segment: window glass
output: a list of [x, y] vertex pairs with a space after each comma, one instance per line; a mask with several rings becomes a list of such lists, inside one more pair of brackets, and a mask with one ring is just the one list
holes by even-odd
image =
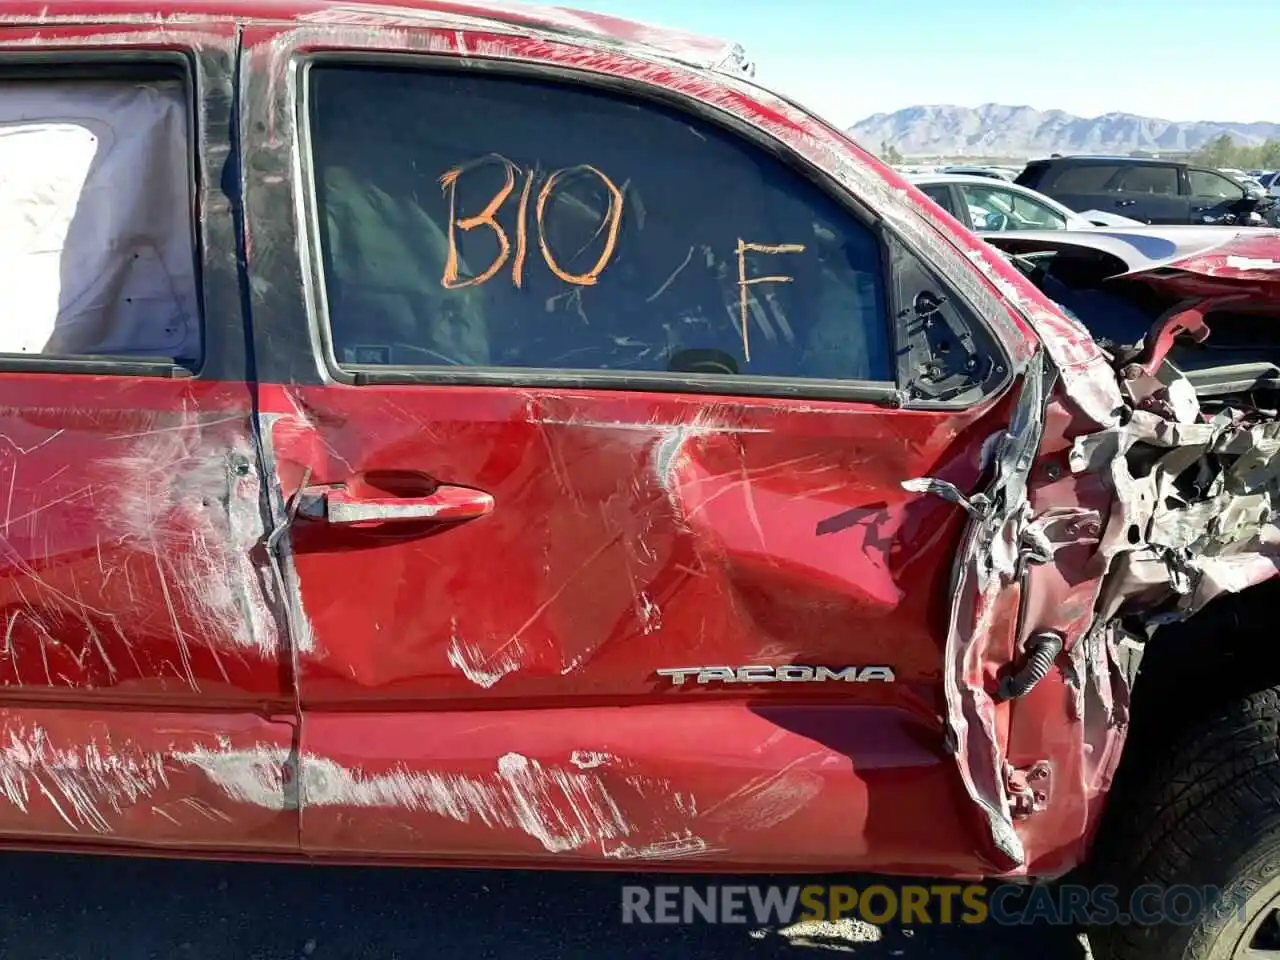
[[1121, 192], [1176, 196], [1178, 192], [1178, 168], [1172, 167], [1138, 164], [1123, 170], [1115, 188]]
[[0, 353], [72, 356], [119, 356], [198, 362], [201, 346], [186, 90], [181, 81], [16, 80], [0, 85], [0, 284], [8, 310], [0, 332]]
[[945, 185], [934, 184], [921, 186], [922, 192], [953, 216], [959, 215], [952, 198], [951, 190]]
[[493, 75], [318, 65], [310, 70], [310, 142], [329, 321], [336, 360], [342, 365], [473, 366], [668, 372], [892, 381], [880, 245], [876, 235], [810, 182], [764, 150], [690, 114], [588, 88]]
[[1014, 191], [1012, 195], [1013, 214], [1016, 221], [1020, 224], [1017, 229], [1027, 230], [1036, 229], [1051, 229], [1055, 230], [1066, 229], [1067, 219], [1045, 204]]
[[1219, 174], [1207, 171], [1189, 170], [1190, 191], [1193, 196], [1203, 198], [1233, 199], [1237, 200], [1245, 198], [1245, 190], [1237, 183]]
[[1059, 194], [1093, 194], [1105, 192], [1109, 189], [1109, 184], [1119, 171], [1119, 166], [1107, 164], [1080, 164], [1061, 167], [1053, 181], [1050, 191], [1055, 197]]
[[975, 230], [981, 232], [1012, 230], [1065, 229], [1066, 221], [1047, 206], [1008, 189], [965, 184], [961, 188], [969, 207]]

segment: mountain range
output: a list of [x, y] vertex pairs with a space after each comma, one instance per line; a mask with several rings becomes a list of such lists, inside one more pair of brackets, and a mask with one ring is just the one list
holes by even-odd
[[1194, 150], [1226, 133], [1239, 145], [1258, 145], [1269, 139], [1280, 139], [1280, 122], [1172, 121], [1118, 112], [1087, 118], [1056, 110], [1041, 111], [1030, 107], [988, 103], [975, 108], [947, 105], [920, 105], [864, 118], [848, 130], [866, 148], [877, 151], [884, 142], [905, 155], [1003, 156], [1024, 157], [1053, 153], [1079, 153], [1126, 154], [1132, 151], [1170, 152]]

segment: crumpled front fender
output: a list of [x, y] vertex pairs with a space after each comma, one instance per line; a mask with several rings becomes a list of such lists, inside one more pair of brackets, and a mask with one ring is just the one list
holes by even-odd
[[[1129, 717], [1129, 695], [1144, 646], [1162, 623], [1189, 617], [1222, 593], [1236, 592], [1275, 576], [1280, 566], [1280, 528], [1275, 519], [1280, 489], [1280, 423], [1264, 413], [1227, 410], [1207, 421], [1184, 377], [1165, 364], [1151, 372], [1131, 364], [1114, 376], [1121, 402], [1110, 424], [1083, 412], [1046, 350], [1033, 358], [1022, 374], [1015, 416], [1007, 431], [991, 444], [990, 481], [983, 491], [967, 495], [931, 480], [908, 481], [908, 487], [952, 499], [971, 515], [955, 569], [945, 680], [949, 724], [959, 770], [969, 796], [986, 817], [994, 846], [1007, 857], [1009, 874], [1055, 874], [1079, 862], [1120, 756]], [[1001, 682], [1025, 662], [1034, 638], [1049, 635], [1062, 641], [1051, 672], [1014, 701], [1001, 700]], [[1037, 787], [1027, 787], [1026, 770], [1041, 778]]]

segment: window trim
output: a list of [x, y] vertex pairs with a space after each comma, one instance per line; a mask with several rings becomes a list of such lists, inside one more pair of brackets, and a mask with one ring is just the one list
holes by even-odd
[[[301, 245], [302, 276], [312, 342], [327, 376], [344, 385], [457, 385], [691, 393], [735, 397], [768, 397], [856, 401], [897, 408], [906, 405], [905, 386], [900, 382], [898, 358], [908, 346], [888, 267], [889, 251], [879, 232], [887, 229], [916, 257], [929, 261], [878, 214], [835, 179], [743, 120], [688, 96], [642, 82], [570, 68], [535, 63], [471, 58], [465, 64], [448, 55], [345, 49], [326, 49], [294, 54], [290, 63], [295, 130], [294, 182], [298, 212], [305, 236]], [[838, 380], [791, 377], [739, 376], [724, 378], [653, 371], [613, 371], [504, 367], [407, 367], [375, 365], [339, 365], [334, 351], [324, 274], [311, 130], [311, 68], [330, 64], [419, 70], [423, 72], [494, 75], [582, 86], [682, 111], [717, 127], [778, 159], [795, 174], [809, 181], [828, 199], [878, 237], [892, 379], [882, 381]], [[975, 325], [996, 350], [992, 366], [1009, 371], [1008, 347], [976, 308], [950, 283], [939, 277], [946, 296], [962, 306], [966, 321]], [[958, 401], [911, 403], [912, 407], [932, 409], [969, 408], [1002, 391], [1010, 379], [1006, 373], [995, 384], [984, 384], [968, 397]]]
[[192, 205], [189, 227], [194, 271], [201, 351], [198, 363], [183, 363], [174, 359], [124, 356], [0, 353], [0, 374], [18, 373], [95, 375], [143, 378], [198, 379], [209, 366], [209, 334], [205, 300], [205, 242], [202, 228], [202, 162], [200, 147], [201, 92], [194, 48], [143, 50], [131, 48], [107, 49], [18, 50], [0, 47], [0, 80], [20, 78], [59, 80], [87, 79], [100, 80], [154, 79], [167, 67], [184, 84], [187, 134], [187, 169]]

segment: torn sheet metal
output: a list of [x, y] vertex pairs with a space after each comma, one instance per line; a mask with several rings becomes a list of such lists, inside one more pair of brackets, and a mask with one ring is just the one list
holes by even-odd
[[944, 672], [944, 691], [948, 706], [948, 724], [964, 787], [986, 817], [993, 842], [1014, 866], [1026, 861], [1022, 843], [1014, 828], [1010, 801], [1005, 785], [992, 698], [981, 688], [982, 662], [993, 639], [1004, 593], [1014, 580], [1032, 517], [1025, 486], [1041, 440], [1044, 408], [1051, 375], [1039, 354], [1028, 364], [1012, 422], [989, 448], [993, 459], [993, 479], [984, 491], [968, 498], [928, 477], [903, 483], [906, 489], [938, 495], [960, 504], [971, 516], [955, 569]]
[[1135, 411], [1127, 424], [1076, 440], [1071, 456], [1072, 471], [1108, 470], [1118, 499], [1103, 537], [1102, 548], [1110, 567], [1096, 616], [1102, 624], [1124, 614], [1144, 614], [1154, 606], [1158, 612], [1146, 616], [1153, 624], [1188, 617], [1222, 592], [1236, 592], [1275, 575], [1280, 554], [1280, 529], [1274, 520], [1280, 499], [1276, 481], [1280, 480], [1280, 423], [1228, 408], [1209, 422], [1177, 423], [1143, 410]]
[[[996, 451], [993, 483], [980, 493], [965, 495], [930, 480], [910, 481], [908, 487], [960, 503], [972, 519], [958, 567], [948, 646], [947, 698], [961, 771], [971, 796], [988, 815], [993, 839], [1010, 857], [1013, 872], [1027, 872], [1031, 857], [1061, 855], [1048, 847], [1055, 836], [1085, 836], [1088, 829], [1068, 818], [1085, 816], [1114, 773], [1128, 720], [1128, 701], [1144, 639], [1163, 623], [1189, 618], [1222, 593], [1238, 592], [1274, 576], [1280, 568], [1280, 456], [1280, 422], [1266, 410], [1227, 407], [1208, 419], [1184, 376], [1156, 356], [1150, 365], [1116, 362], [1124, 405], [1115, 425], [1097, 431], [1081, 430], [1052, 385], [1054, 370], [1029, 364], [1015, 419]], [[1027, 707], [1028, 724], [1061, 730], [1053, 748], [1058, 809], [1051, 805], [1044, 817], [1063, 817], [1062, 823], [1019, 824], [1009, 813], [1009, 775], [986, 655], [1004, 640], [995, 620], [1003, 598], [1021, 591], [1022, 622], [1007, 672], [1022, 663], [1026, 638], [1047, 631], [1063, 639], [1060, 674], [1048, 683], [1071, 689], [1069, 713], [1055, 712], [1053, 697]], [[1159, 343], [1163, 331], [1159, 324], [1148, 339]], [[1034, 470], [1047, 478], [1028, 488]], [[1173, 323], [1181, 315], [1174, 310], [1161, 323]], [[1062, 462], [1068, 479], [1056, 485]]]

